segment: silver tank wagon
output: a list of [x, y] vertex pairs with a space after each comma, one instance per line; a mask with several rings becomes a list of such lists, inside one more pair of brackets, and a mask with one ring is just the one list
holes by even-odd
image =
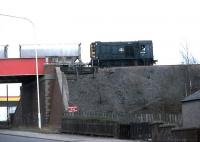
[[80, 57], [81, 55], [81, 49], [80, 44], [54, 44], [43, 44], [39, 45], [20, 45], [20, 57], [23, 58], [35, 58], [35, 48], [37, 51], [37, 56], [40, 57]]
[[37, 57], [40, 58], [45, 58], [47, 63], [49, 62], [52, 63], [69, 64], [74, 64], [77, 59], [81, 62], [81, 49], [80, 45], [82, 44], [40, 44], [36, 45], [20, 45], [20, 58], [35, 58], [36, 56], [36, 49], [37, 51]]

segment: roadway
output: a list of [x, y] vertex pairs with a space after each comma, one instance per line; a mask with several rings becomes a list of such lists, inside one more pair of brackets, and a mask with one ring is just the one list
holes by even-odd
[[20, 136], [16, 136], [4, 134], [0, 134], [0, 142], [58, 142], [56, 141], [61, 142], [66, 142], [68, 141], [56, 140], [52, 140], [41, 138], [36, 138], [28, 137]]
[[[0, 129], [0, 142], [80, 142], [84, 141], [85, 142], [135, 142], [132, 140], [123, 140], [112, 138], [98, 137], [86, 136], [78, 135], [66, 134], [44, 133], [25, 131], [10, 130], [4, 129]], [[143, 142], [141, 141], [134, 141], [137, 142]]]

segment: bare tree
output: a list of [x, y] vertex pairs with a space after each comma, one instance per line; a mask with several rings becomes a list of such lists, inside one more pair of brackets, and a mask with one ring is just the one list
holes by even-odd
[[185, 45], [182, 45], [182, 51], [181, 49], [180, 53], [182, 57], [182, 64], [185, 64], [186, 65], [185, 76], [185, 96], [191, 95], [192, 91], [191, 92], [192, 88], [192, 85], [191, 74], [192, 76], [191, 72], [192, 68], [191, 70], [191, 64], [196, 64], [198, 63], [196, 58], [193, 56], [189, 50], [187, 42], [186, 41]]
[[186, 65], [191, 64], [197, 64], [198, 63], [196, 58], [190, 53], [187, 42], [186, 41], [185, 45], [182, 45], [182, 50], [181, 48], [180, 53], [182, 57], [182, 64], [188, 64]]

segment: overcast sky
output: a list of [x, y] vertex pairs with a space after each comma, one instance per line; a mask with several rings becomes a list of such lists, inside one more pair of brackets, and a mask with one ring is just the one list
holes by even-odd
[[[200, 61], [200, 44], [199, 40], [200, 36], [200, 5], [198, 1], [190, 0], [0, 0], [0, 14], [5, 14], [28, 18], [35, 24], [33, 25], [25, 20], [1, 16], [0, 17], [0, 45], [7, 44], [11, 45], [11, 50], [14, 55], [18, 52], [17, 45], [19, 44], [42, 43], [63, 43], [82, 43], [82, 55], [83, 61], [88, 62], [89, 60], [89, 46], [91, 42], [98, 41], [123, 41], [146, 40], [152, 40], [154, 45], [154, 57], [158, 60], [158, 64], [164, 65], [169, 64], [180, 64], [181, 60], [180, 51], [182, 46], [188, 45], [189, 49], [196, 58]], [[0, 85], [1, 92], [0, 95], [5, 95], [5, 86]], [[19, 95], [19, 88], [18, 92], [14, 91], [10, 95]], [[15, 86], [10, 85], [11, 90], [16, 90]]]
[[94, 41], [123, 41], [146, 40], [153, 40], [154, 48], [154, 57], [158, 60], [158, 64], [181, 64], [180, 48], [187, 42], [189, 48], [193, 55], [200, 60], [198, 53], [200, 53], [200, 45], [199, 41], [200, 35], [200, 5], [198, 1], [190, 0], [0, 0], [0, 13], [29, 18], [34, 23], [35, 29], [28, 21], [12, 18], [0, 16], [0, 44], [11, 44], [14, 52], [15, 45], [22, 43], [67, 43], [82, 42], [82, 57], [84, 62], [89, 61], [89, 44]]

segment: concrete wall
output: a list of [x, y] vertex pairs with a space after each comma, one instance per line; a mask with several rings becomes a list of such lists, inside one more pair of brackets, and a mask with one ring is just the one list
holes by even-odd
[[197, 100], [195, 101], [184, 102], [182, 106], [183, 124], [183, 127], [186, 128], [200, 127], [200, 100]]

